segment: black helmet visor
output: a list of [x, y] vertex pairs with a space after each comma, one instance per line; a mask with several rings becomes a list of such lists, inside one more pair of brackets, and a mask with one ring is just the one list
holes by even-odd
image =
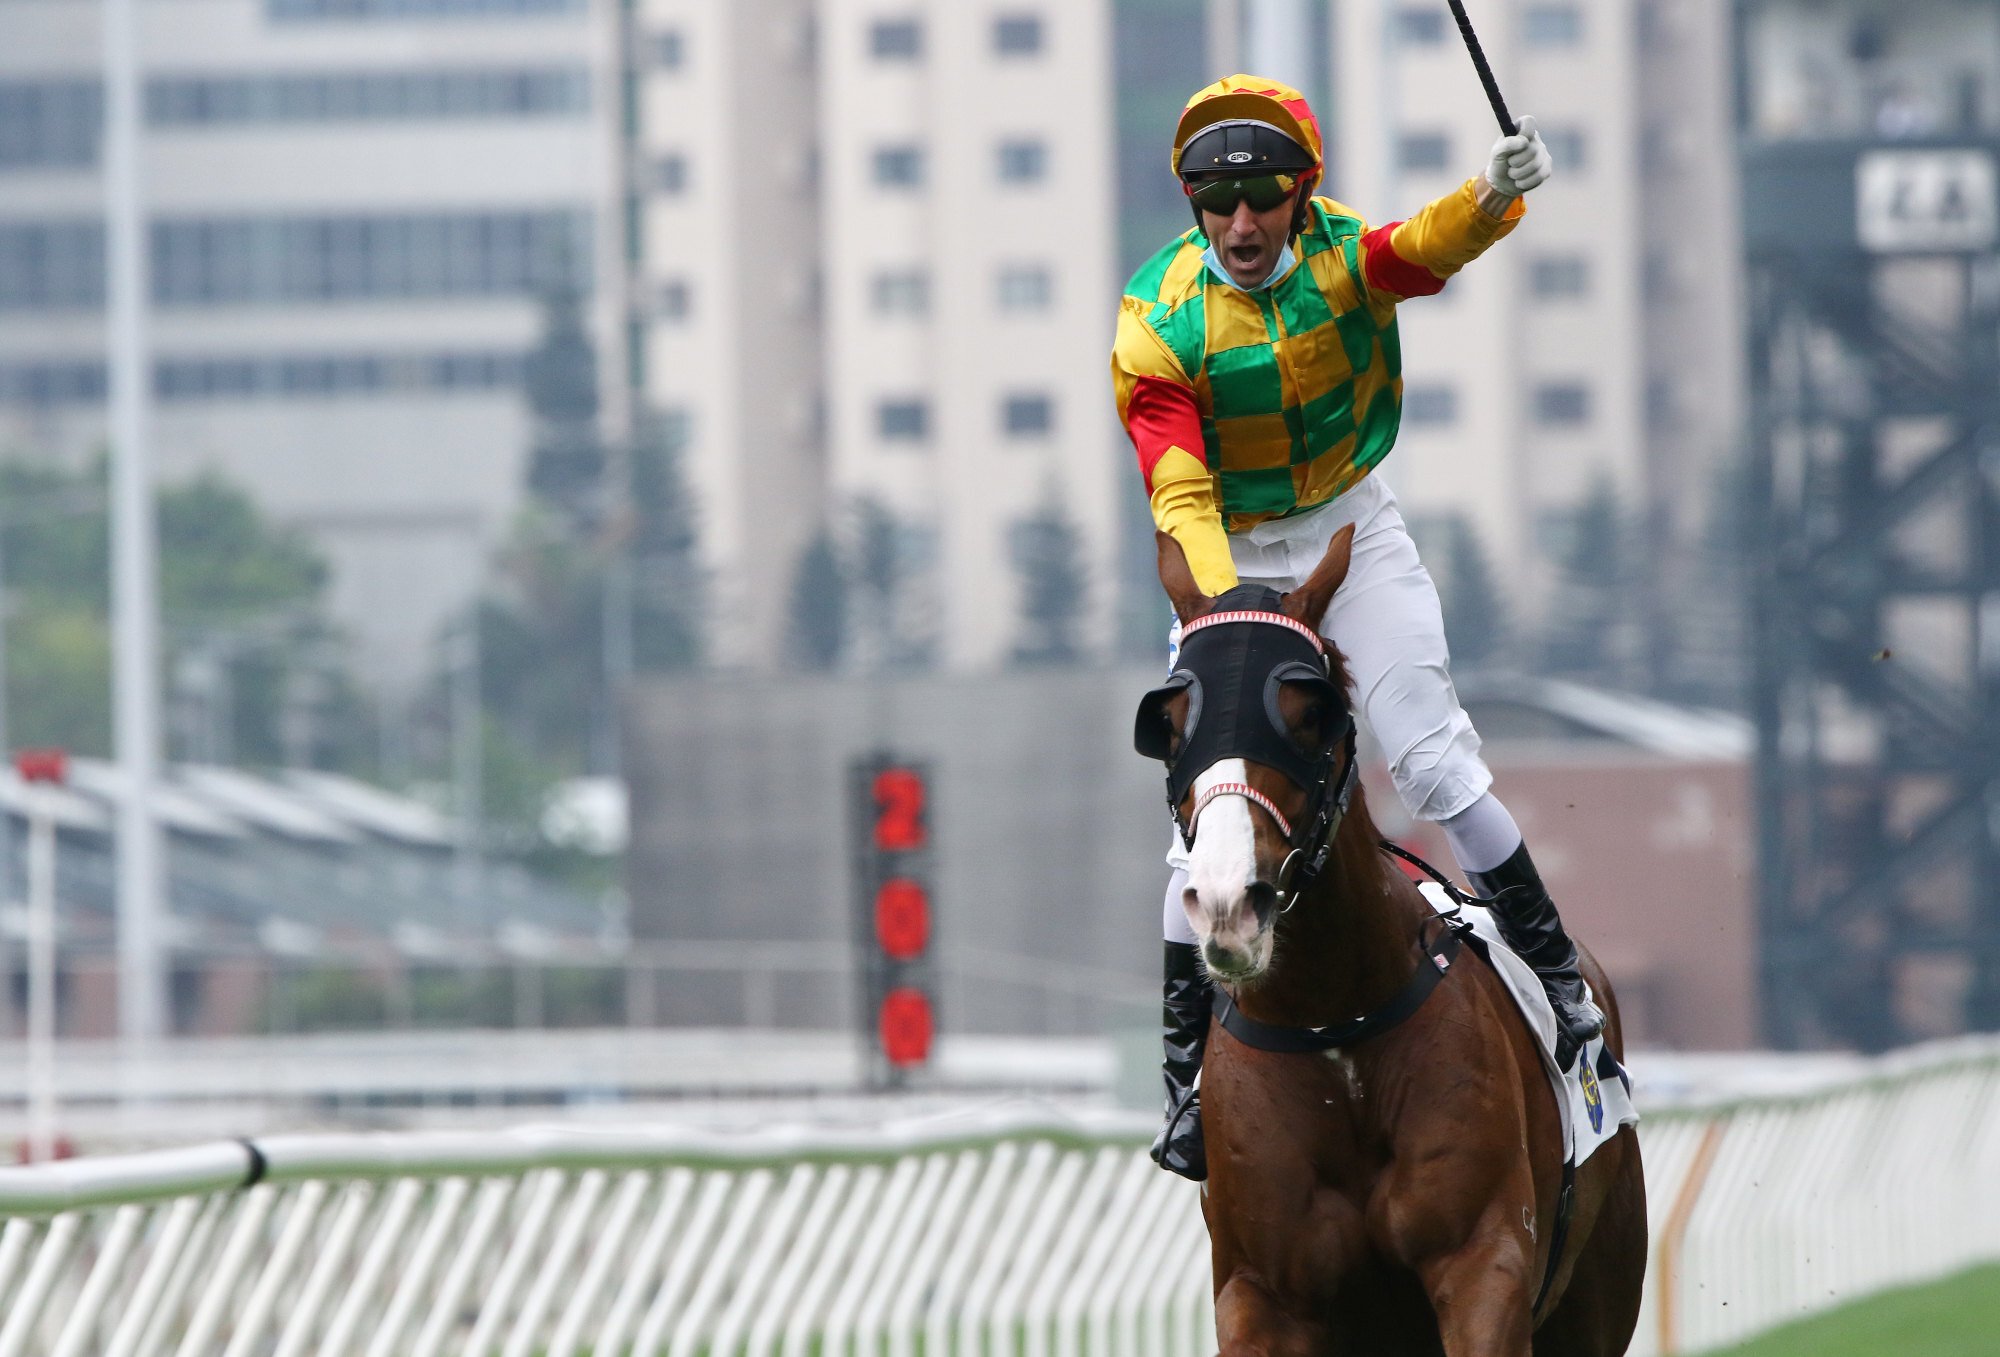
[[1208, 127], [1190, 139], [1180, 155], [1179, 172], [1183, 179], [1192, 182], [1214, 177], [1240, 178], [1273, 174], [1301, 174], [1316, 168], [1310, 151], [1271, 124], [1250, 120], [1230, 120]]

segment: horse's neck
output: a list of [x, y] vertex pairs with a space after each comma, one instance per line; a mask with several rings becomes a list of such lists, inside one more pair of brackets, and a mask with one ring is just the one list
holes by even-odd
[[1245, 1013], [1258, 1021], [1287, 1026], [1328, 1026], [1358, 1017], [1387, 1003], [1407, 983], [1417, 961], [1413, 940], [1425, 906], [1412, 884], [1380, 851], [1378, 834], [1358, 793], [1338, 832], [1327, 865], [1279, 922], [1272, 964], [1265, 976], [1236, 997]]

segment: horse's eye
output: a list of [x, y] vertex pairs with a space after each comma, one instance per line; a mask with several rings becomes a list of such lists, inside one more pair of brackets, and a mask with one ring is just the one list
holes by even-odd
[[1308, 754], [1317, 754], [1324, 743], [1334, 717], [1333, 703], [1308, 685], [1287, 683], [1286, 687], [1292, 696], [1292, 701], [1285, 704], [1289, 718], [1287, 734], [1301, 751]]

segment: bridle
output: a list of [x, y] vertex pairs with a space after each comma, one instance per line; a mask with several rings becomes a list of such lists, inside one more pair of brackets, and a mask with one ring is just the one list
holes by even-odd
[[[1335, 680], [1332, 654], [1314, 628], [1266, 607], [1220, 609], [1185, 624], [1181, 632], [1183, 662], [1166, 685], [1143, 698], [1135, 740], [1140, 752], [1167, 762], [1167, 801], [1185, 846], [1193, 848], [1201, 813], [1225, 795], [1242, 798], [1269, 815], [1290, 849], [1274, 883], [1279, 914], [1287, 911], [1327, 864], [1335, 835], [1351, 802], [1356, 779], [1357, 728], [1344, 691]], [[1276, 704], [1276, 692], [1284, 682], [1316, 683], [1341, 704], [1342, 726], [1312, 755], [1301, 754], [1282, 724]], [[1202, 771], [1227, 757], [1244, 757], [1275, 768], [1307, 793], [1306, 811], [1295, 825], [1269, 796], [1244, 782], [1222, 782], [1203, 789], [1184, 820], [1179, 804]], [[1183, 690], [1191, 692], [1182, 749], [1170, 753], [1148, 722], [1163, 723], [1165, 702]], [[1231, 635], [1236, 644], [1212, 658], [1193, 642], [1198, 635], [1229, 626], [1256, 629]], [[1194, 748], [1204, 720], [1222, 725], [1221, 735], [1203, 742], [1216, 748]], [[1266, 720], [1247, 719], [1240, 707], [1255, 700]], [[1185, 767], [1191, 756], [1205, 759], [1200, 767]]]

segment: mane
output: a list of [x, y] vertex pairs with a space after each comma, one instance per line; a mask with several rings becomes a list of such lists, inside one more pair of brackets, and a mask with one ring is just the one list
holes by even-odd
[[[1404, 872], [1394, 869], [1379, 848], [1383, 836], [1369, 809], [1367, 795], [1357, 769], [1351, 798], [1345, 817], [1333, 836], [1336, 855], [1344, 858], [1349, 875], [1365, 875], [1362, 855], [1374, 863], [1385, 878], [1414, 886]], [[1324, 643], [1331, 677], [1347, 697], [1351, 714], [1356, 707], [1351, 670], [1346, 655], [1328, 638]]]

